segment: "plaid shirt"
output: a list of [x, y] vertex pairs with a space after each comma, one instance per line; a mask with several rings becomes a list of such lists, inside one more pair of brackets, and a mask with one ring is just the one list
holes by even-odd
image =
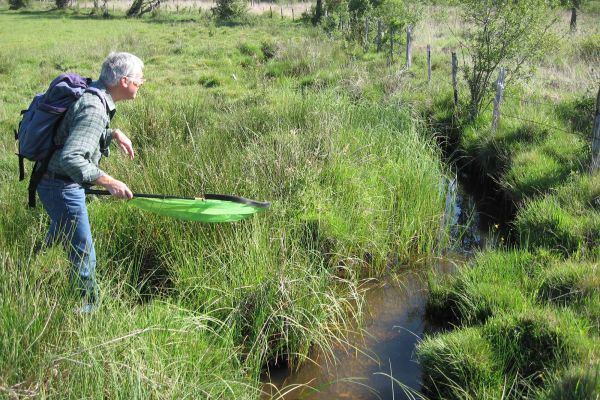
[[105, 174], [98, 166], [100, 159], [102, 155], [109, 156], [109, 151], [108, 147], [112, 139], [112, 129], [108, 128], [110, 120], [115, 112], [115, 105], [110, 94], [106, 92], [106, 87], [99, 81], [94, 81], [91, 86], [98, 88], [104, 93], [107, 104], [108, 111], [98, 96], [87, 92], [75, 103], [68, 110], [56, 133], [55, 144], [60, 147], [53, 155], [48, 166], [48, 170], [56, 174], [70, 177], [74, 181], [80, 184], [93, 182]]

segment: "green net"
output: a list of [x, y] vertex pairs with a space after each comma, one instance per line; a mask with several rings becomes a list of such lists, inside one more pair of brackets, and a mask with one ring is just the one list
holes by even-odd
[[267, 210], [264, 208], [258, 207], [251, 205], [238, 203], [230, 201], [207, 199], [158, 199], [135, 197], [129, 203], [141, 209], [162, 215], [187, 220], [205, 222], [231, 222], [240, 220], [248, 217], [256, 213]]

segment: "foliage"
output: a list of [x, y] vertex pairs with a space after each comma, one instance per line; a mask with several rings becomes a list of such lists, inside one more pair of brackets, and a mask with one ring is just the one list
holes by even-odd
[[317, 0], [315, 8], [313, 17], [312, 17], [311, 21], [313, 25], [317, 25], [321, 20], [323, 16], [324, 11], [323, 8], [323, 0]]
[[[26, 186], [17, 181], [12, 151], [0, 153], [0, 397], [115, 398], [174, 398], [259, 399], [260, 375], [268, 361], [296, 364], [306, 358], [311, 348], [322, 347], [331, 354], [335, 343], [346, 341], [345, 326], [358, 318], [354, 306], [363, 299], [357, 288], [358, 276], [387, 274], [392, 254], [401, 265], [430, 256], [436, 244], [444, 200], [438, 188], [443, 169], [434, 145], [417, 127], [409, 110], [397, 101], [383, 101], [381, 80], [386, 67], [374, 61], [355, 59], [344, 44], [330, 39], [319, 30], [284, 19], [257, 18], [258, 24], [239, 26], [186, 19], [186, 23], [162, 23], [116, 18], [108, 22], [93, 18], [69, 18], [68, 12], [50, 11], [35, 19], [20, 13], [0, 13], [0, 25], [7, 28], [0, 47], [0, 93], [10, 93], [0, 108], [0, 127], [15, 127], [21, 109], [57, 75], [62, 65], [87, 76], [93, 76], [109, 50], [123, 48], [145, 60], [147, 82], [134, 102], [121, 102], [112, 125], [129, 133], [137, 152], [133, 163], [115, 151], [102, 166], [138, 191], [196, 196], [205, 192], [229, 193], [273, 202], [273, 209], [259, 217], [233, 224], [196, 224], [143, 213], [113, 199], [90, 199], [89, 210], [99, 260], [97, 273], [104, 296], [99, 312], [88, 319], [72, 313], [76, 301], [67, 291], [68, 261], [59, 247], [35, 254], [30, 250], [44, 238], [47, 225], [44, 209], [26, 210]], [[2, 148], [13, 148], [13, 137], [0, 137]], [[23, 47], [22, 43], [35, 41], [39, 46]]]
[[374, 15], [382, 21], [384, 25], [393, 27], [397, 32], [404, 29], [407, 25], [415, 25], [420, 19], [422, 12], [422, 6], [417, 2], [410, 0], [378, 0], [375, 4]]
[[217, 18], [224, 20], [228, 20], [237, 19], [244, 17], [247, 13], [247, 3], [243, 0], [216, 0], [216, 4], [213, 10]]
[[9, 9], [14, 10], [20, 9], [23, 8], [28, 7], [30, 3], [30, 0], [8, 0], [9, 8]]
[[149, 12], [152, 12], [158, 8], [160, 4], [160, 0], [134, 0], [129, 8], [126, 13], [127, 17], [139, 17]]
[[362, 18], [371, 13], [373, 6], [372, 2], [369, 0], [349, 0], [348, 5], [348, 9], [351, 14], [356, 18]]
[[55, 4], [58, 9], [66, 9], [69, 5], [71, 2], [71, 0], [55, 0]]
[[463, 69], [470, 93], [470, 113], [472, 118], [480, 112], [486, 99], [492, 90], [491, 83], [500, 67], [505, 67], [507, 74], [507, 80], [522, 75], [526, 63], [541, 57], [551, 46], [550, 27], [556, 22], [556, 17], [549, 17], [550, 11], [554, 4], [553, 0], [524, 0], [520, 1], [504, 0], [464, 0], [461, 5], [463, 24], [465, 28], [463, 35], [463, 47], [468, 60]]

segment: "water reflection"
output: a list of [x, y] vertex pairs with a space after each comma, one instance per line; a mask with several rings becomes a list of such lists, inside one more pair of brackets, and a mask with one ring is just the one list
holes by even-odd
[[[414, 354], [415, 345], [421, 339], [426, 328], [423, 318], [427, 297], [427, 272], [422, 268], [418, 271], [406, 271], [383, 283], [371, 284], [366, 293], [366, 302], [365, 319], [362, 327], [366, 333], [362, 335], [357, 334], [349, 339], [352, 345], [365, 350], [360, 352], [338, 346], [335, 350], [336, 360], [334, 364], [328, 363], [323, 354], [313, 354], [314, 363], [306, 364], [293, 374], [289, 370], [270, 371], [270, 379], [274, 386], [280, 389], [286, 387], [301, 386], [281, 398], [286, 399], [352, 399], [359, 400], [382, 399], [407, 399], [418, 398], [418, 394], [408, 395], [404, 390], [419, 392], [421, 371]], [[447, 273], [453, 268], [452, 264], [439, 265], [440, 272]], [[274, 396], [276, 392], [271, 388], [270, 394], [264, 398]], [[407, 386], [404, 389], [395, 380]]]
[[[425, 332], [436, 328], [428, 325], [424, 318], [427, 295], [427, 275], [430, 269], [421, 267], [413, 270], [408, 269], [389, 278], [384, 282], [370, 285], [366, 293], [364, 322], [361, 326], [365, 334], [350, 337], [350, 347], [337, 346], [334, 351], [335, 361], [321, 353], [309, 355], [314, 362], [307, 362], [297, 371], [293, 372], [287, 369], [271, 370], [264, 377], [265, 398], [326, 400], [335, 399], [369, 400], [374, 399], [421, 399], [421, 369], [415, 358], [415, 348]], [[437, 273], [448, 274], [454, 271], [457, 262], [462, 262], [489, 241], [488, 228], [480, 226], [483, 222], [475, 211], [475, 204], [472, 198], [464, 194], [454, 179], [446, 182], [446, 209], [441, 233], [449, 223], [452, 253], [447, 260], [441, 261], [433, 267]]]

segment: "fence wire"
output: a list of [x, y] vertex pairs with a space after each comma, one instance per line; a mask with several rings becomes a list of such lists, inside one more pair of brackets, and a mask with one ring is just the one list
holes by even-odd
[[521, 121], [526, 122], [545, 127], [555, 130], [574, 135], [582, 138], [589, 139], [589, 136], [585, 134], [573, 131], [569, 131], [558, 127], [554, 125], [544, 123], [521, 117], [518, 117], [507, 113], [501, 110], [500, 117], [505, 117]]
[[508, 99], [517, 100], [523, 103], [535, 104], [539, 105], [546, 106], [554, 107], [558, 105], [558, 103], [539, 101], [537, 100], [532, 100], [528, 98], [524, 98], [510, 95], [507, 95], [503, 94], [503, 98]]

